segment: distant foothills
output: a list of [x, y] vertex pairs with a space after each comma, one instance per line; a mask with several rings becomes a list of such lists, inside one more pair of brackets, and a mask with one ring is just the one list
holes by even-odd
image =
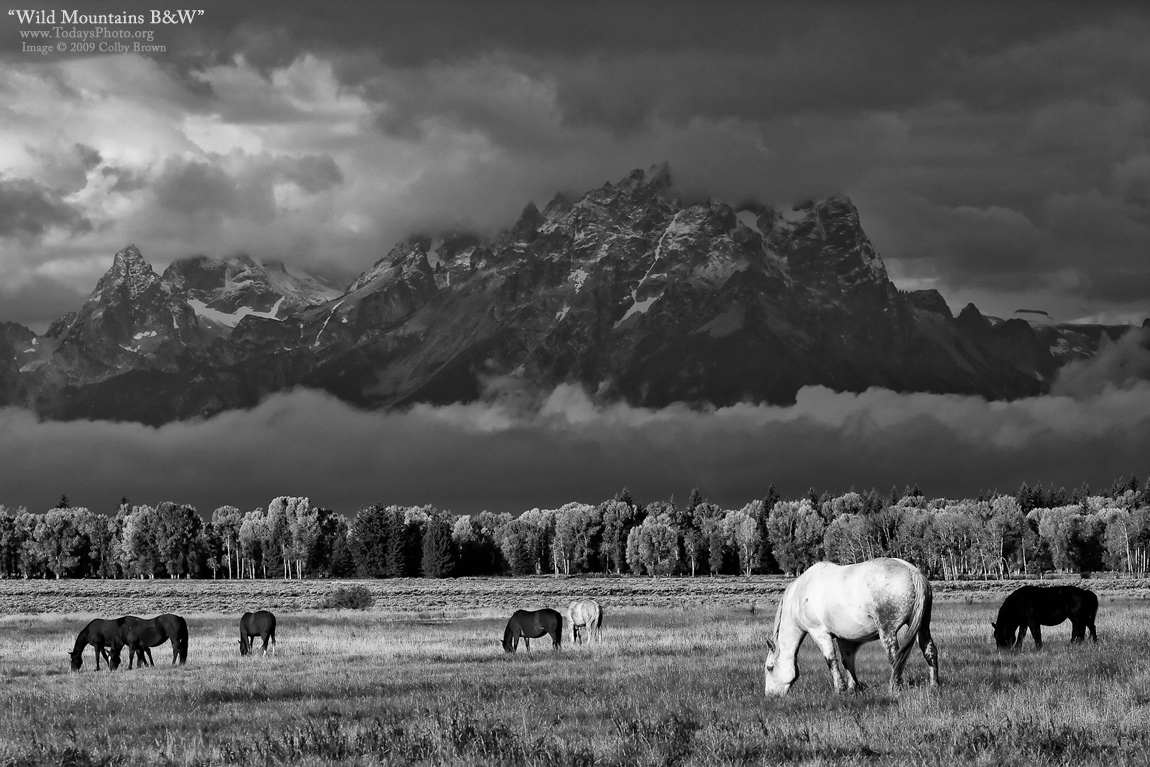
[[888, 493], [809, 494], [799, 499], [781, 499], [774, 490], [738, 509], [725, 509], [704, 499], [697, 488], [684, 506], [671, 500], [640, 504], [625, 490], [601, 504], [569, 503], [557, 509], [456, 516], [429, 506], [407, 507], [379, 504], [363, 507], [352, 521], [303, 497], [277, 497], [268, 506], [244, 513], [232, 506], [219, 507], [206, 522], [192, 506], [166, 502], [155, 507], [130, 504], [126, 498], [113, 516], [70, 506], [66, 497], [42, 515], [0, 506], [0, 575], [9, 578], [206, 578], [429, 577], [592, 573], [677, 576], [798, 572], [823, 558], [846, 564], [880, 556], [898, 556], [917, 564], [933, 579], [996, 578], [1054, 570], [1088, 572], [1106, 569], [1144, 576], [1150, 568], [1150, 484], [1122, 476], [1103, 492], [1021, 486], [1015, 495], [996, 494], [961, 500], [928, 499], [914, 488]]
[[1000, 400], [1047, 393], [1063, 365], [1089, 356], [1133, 327], [1056, 324], [1037, 309], [1023, 312], [1035, 321], [986, 317], [971, 303], [955, 316], [938, 291], [899, 291], [891, 281], [849, 198], [809, 200], [783, 212], [760, 204], [681, 203], [665, 165], [634, 173], [571, 200], [558, 195], [541, 210], [531, 203], [509, 229], [491, 239], [462, 234], [403, 241], [341, 291], [274, 261], [198, 256], [174, 261], [160, 276], [135, 246], [123, 248], [80, 309], [56, 320], [42, 336], [16, 323], [0, 323], [0, 405], [28, 408], [46, 420], [100, 419], [160, 425], [254, 406], [271, 393], [302, 387], [322, 390], [363, 409], [386, 409], [481, 400], [497, 379], [546, 392], [561, 384], [578, 384], [598, 400], [653, 408], [679, 402], [697, 406], [723, 406], [741, 402], [790, 404], [804, 385], [856, 393], [876, 386], [899, 392], [959, 393]]

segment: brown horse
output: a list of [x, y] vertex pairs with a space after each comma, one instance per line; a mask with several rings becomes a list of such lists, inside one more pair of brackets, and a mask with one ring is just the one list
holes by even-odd
[[173, 654], [172, 665], [186, 663], [188, 648], [188, 629], [185, 619], [175, 614], [163, 614], [151, 619], [138, 619], [123, 622], [113, 644], [112, 657], [110, 664], [114, 670], [121, 664], [120, 654], [123, 647], [129, 647], [129, 669], [133, 668], [133, 661], [138, 657], [142, 660], [142, 655], [147, 648], [158, 646], [167, 641], [171, 642]]
[[251, 653], [254, 637], [261, 637], [263, 644], [263, 655], [268, 656], [268, 645], [270, 640], [272, 647], [271, 654], [275, 655], [276, 643], [275, 633], [276, 629], [276, 618], [271, 612], [262, 610], [254, 613], [250, 612], [244, 613], [240, 620], [240, 653], [245, 656]]
[[1042, 648], [1041, 625], [1055, 626], [1070, 618], [1072, 626], [1071, 643], [1083, 642], [1088, 629], [1093, 642], [1097, 640], [1094, 622], [1098, 607], [1098, 597], [1091, 591], [1072, 586], [1059, 586], [1043, 587], [1026, 585], [1019, 588], [1006, 597], [992, 626], [996, 643], [999, 648], [1021, 647], [1028, 627], [1032, 633], [1036, 649]]
[[512, 653], [516, 651], [520, 637], [523, 638], [526, 649], [530, 650], [529, 640], [547, 634], [551, 636], [554, 650], [559, 650], [562, 639], [562, 617], [560, 613], [552, 609], [545, 608], [535, 611], [517, 610], [508, 621], [502, 642], [502, 646], [505, 652]]
[[91, 621], [81, 630], [77, 636], [73, 650], [69, 653], [71, 671], [77, 671], [81, 669], [83, 661], [82, 655], [86, 646], [90, 645], [94, 648], [96, 657], [96, 669], [99, 670], [101, 656], [108, 664], [110, 669], [113, 668], [107, 647], [111, 647], [125, 618], [116, 619], [95, 619]]

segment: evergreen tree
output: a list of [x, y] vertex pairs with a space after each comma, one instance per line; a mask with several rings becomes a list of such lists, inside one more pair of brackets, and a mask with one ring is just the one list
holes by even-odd
[[1031, 489], [1024, 480], [1016, 493], [1015, 498], [1023, 515], [1027, 514], [1034, 506], [1032, 505], [1033, 501]]
[[768, 514], [781, 499], [781, 497], [777, 491], [774, 483], [771, 483], [763, 500], [764, 510]]
[[454, 576], [458, 558], [452, 535], [452, 524], [441, 516], [436, 516], [429, 520], [425, 526], [422, 542], [421, 570], [424, 577], [431, 578], [444, 578]]
[[19, 551], [21, 542], [17, 534], [16, 518], [25, 510], [12, 510], [0, 504], [0, 577], [13, 577], [19, 573]]
[[382, 504], [378, 503], [361, 509], [352, 524], [350, 535], [351, 551], [357, 573], [362, 576], [379, 578], [391, 576], [390, 568], [392, 543], [395, 536], [394, 513]]
[[349, 531], [350, 527], [342, 515], [338, 515], [336, 529], [331, 538], [330, 549], [331, 553], [328, 568], [330, 575], [338, 578], [347, 577], [354, 573], [356, 566], [349, 542]]

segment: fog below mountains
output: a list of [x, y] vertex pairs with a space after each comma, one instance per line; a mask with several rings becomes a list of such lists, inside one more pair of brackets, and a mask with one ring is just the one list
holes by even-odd
[[642, 503], [670, 497], [684, 502], [695, 485], [711, 500], [732, 508], [764, 495], [771, 482], [785, 496], [799, 495], [809, 487], [837, 492], [874, 487], [883, 492], [915, 483], [930, 496], [963, 497], [994, 489], [1013, 493], [1022, 482], [1076, 486], [1085, 481], [1098, 488], [1125, 473], [1150, 474], [1150, 359], [1146, 331], [1132, 333], [1091, 360], [1066, 367], [1052, 395], [1001, 403], [957, 395], [901, 394], [875, 388], [860, 394], [836, 393], [821, 387], [805, 387], [791, 407], [743, 405], [699, 412], [680, 405], [654, 411], [622, 405], [598, 406], [582, 390], [564, 385], [538, 397], [492, 381], [487, 402], [439, 407], [421, 405], [404, 412], [361, 412], [321, 392], [300, 390], [271, 397], [253, 410], [154, 428], [126, 422], [39, 422], [26, 410], [0, 409], [0, 503], [45, 512], [64, 492], [74, 504], [110, 514], [125, 494], [134, 505], [168, 500], [193, 503], [204, 515], [227, 503], [248, 511], [284, 494], [309, 496], [313, 503], [351, 515], [367, 503], [431, 504], [460, 513], [554, 507], [569, 501], [602, 502], [626, 485]]

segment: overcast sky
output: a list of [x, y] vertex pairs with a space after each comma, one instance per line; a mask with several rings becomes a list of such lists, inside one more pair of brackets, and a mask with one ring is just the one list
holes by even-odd
[[[684, 198], [754, 199], [781, 207], [810, 196], [845, 192], [900, 288], [937, 287], [956, 312], [970, 300], [991, 315], [1038, 308], [1063, 321], [1141, 322], [1150, 312], [1150, 16], [1141, 3], [622, 2], [209, 2], [191, 25], [129, 24], [111, 28], [153, 31], [160, 53], [35, 53], [21, 50], [20, 30], [51, 28], [20, 23], [7, 9], [62, 8], [16, 0], [0, 7], [0, 317], [39, 329], [80, 304], [121, 247], [134, 242], [157, 269], [194, 253], [277, 258], [344, 285], [407, 235], [453, 230], [495, 231], [511, 224], [529, 199], [543, 204], [558, 191], [578, 193], [665, 159]], [[97, 425], [41, 427], [9, 412], [4, 428], [41, 446], [98, 433], [137, 450], [143, 462], [164, 444], [175, 462], [211, 452], [204, 444], [229, 420], [154, 431]], [[602, 423], [593, 434], [537, 420], [501, 433], [499, 457], [543, 469], [535, 448], [553, 439], [590, 467], [624, 440]], [[285, 410], [350, 422], [365, 441], [443, 414], [366, 418], [314, 395], [291, 395], [241, 417], [283, 427]], [[807, 466], [798, 458], [779, 470], [796, 487], [923, 481], [912, 466], [870, 471], [847, 460], [842, 477], [816, 473], [816, 448]], [[442, 505], [536, 505], [573, 500], [567, 490], [517, 494], [490, 488], [483, 500], [464, 491], [469, 473], [449, 468], [460, 488], [442, 494]], [[719, 495], [752, 496], [751, 462], [737, 470], [698, 470]], [[1024, 468], [999, 456], [962, 480], [976, 489], [1018, 479]], [[689, 492], [673, 460], [643, 481], [655, 496]], [[1079, 482], [1067, 453], [1061, 462], [1028, 465], [1037, 479]], [[82, 13], [148, 12], [155, 3], [82, 3]], [[851, 433], [880, 441], [917, 427], [909, 421]], [[733, 422], [714, 417], [683, 426], [715, 439]], [[596, 488], [620, 483], [623, 464], [606, 461]], [[5, 499], [40, 507], [66, 487]], [[432, 436], [455, 441], [454, 426], [427, 429], [427, 450], [437, 455]], [[794, 430], [806, 422], [797, 411], [775, 415]], [[1134, 452], [1111, 473], [1143, 470]], [[422, 484], [409, 490], [411, 501], [439, 498]], [[837, 434], [844, 424], [814, 424], [812, 436]], [[850, 408], [869, 415], [876, 403], [848, 397]], [[351, 506], [364, 500], [364, 488], [338, 500]], [[957, 439], [959, 423], [934, 427]], [[493, 433], [468, 431], [479, 446]], [[215, 476], [197, 462], [194, 479]], [[144, 493], [161, 493], [171, 474]]]

